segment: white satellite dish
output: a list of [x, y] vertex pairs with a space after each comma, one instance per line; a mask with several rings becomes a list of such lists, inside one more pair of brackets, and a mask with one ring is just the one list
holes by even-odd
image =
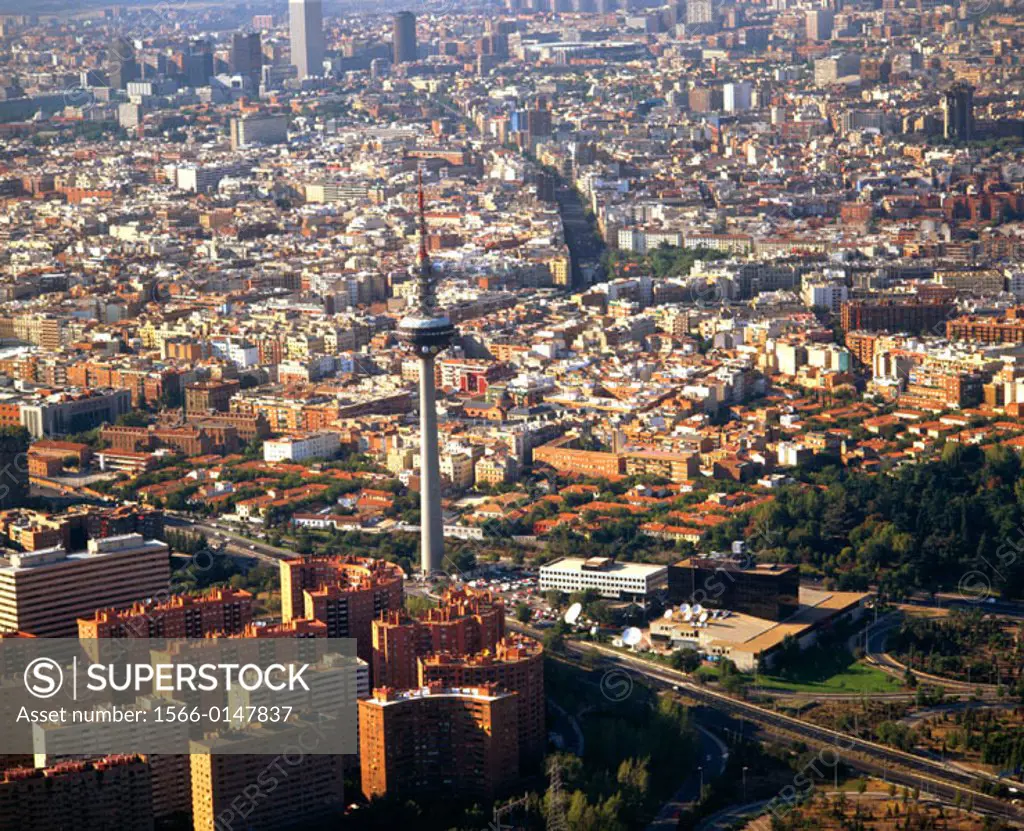
[[710, 614], [706, 611], [702, 611], [698, 619], [701, 624], [706, 624]]
[[564, 620], [568, 625], [572, 625], [576, 623], [580, 616], [583, 608], [581, 603], [577, 602], [571, 605], [564, 615]]
[[670, 607], [669, 609], [665, 610], [663, 617], [667, 620], [671, 620], [673, 616], [673, 611]]
[[627, 627], [622, 634], [622, 641], [627, 646], [635, 646], [641, 642], [643, 636], [641, 630], [635, 627]]
[[597, 635], [599, 630], [597, 625], [593, 625], [590, 629], [590, 634], [591, 636], [595, 636]]
[[694, 615], [699, 617], [704, 611], [703, 607], [699, 603], [692, 606], [692, 611]]
[[685, 622], [691, 622], [693, 618], [693, 610], [688, 608], [683, 614], [683, 618]]
[[691, 607], [689, 603], [684, 603], [680, 605], [679, 610], [684, 616], [691, 611]]

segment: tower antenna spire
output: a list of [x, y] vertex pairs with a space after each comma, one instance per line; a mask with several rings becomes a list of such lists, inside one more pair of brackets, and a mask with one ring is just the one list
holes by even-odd
[[435, 307], [432, 274], [432, 268], [427, 248], [427, 229], [425, 215], [425, 199], [423, 185], [422, 168], [417, 170], [418, 178], [418, 232], [419, 240], [418, 263], [418, 292], [419, 310], [424, 317], [430, 317]]

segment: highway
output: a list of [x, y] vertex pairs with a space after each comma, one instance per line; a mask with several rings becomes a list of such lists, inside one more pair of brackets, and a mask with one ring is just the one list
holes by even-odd
[[679, 814], [687, 808], [689, 804], [700, 799], [701, 783], [709, 784], [716, 778], [724, 774], [729, 756], [728, 748], [716, 735], [706, 728], [697, 723], [698, 739], [698, 759], [703, 770], [692, 770], [672, 797], [664, 804], [655, 818], [647, 827], [647, 831], [668, 831], [677, 827]]
[[288, 549], [273, 546], [263, 541], [250, 539], [226, 528], [222, 525], [214, 525], [207, 521], [190, 518], [182, 515], [165, 512], [165, 524], [170, 528], [203, 533], [211, 543], [217, 540], [217, 534], [224, 541], [229, 553], [252, 557], [268, 562], [276, 563], [283, 559], [290, 559], [300, 556]]
[[929, 759], [845, 734], [746, 702], [696, 684], [684, 673], [656, 666], [642, 659], [599, 645], [589, 644], [584, 648], [567, 642], [566, 650], [580, 656], [588, 649], [596, 650], [608, 663], [629, 668], [656, 685], [671, 688], [683, 696], [735, 716], [750, 720], [768, 730], [797, 736], [810, 744], [831, 746], [850, 766], [952, 802], [958, 794], [973, 796], [975, 809], [1018, 823], [1024, 822], [1024, 812], [1005, 801], [982, 793], [974, 788], [979, 778], [998, 783], [994, 778], [966, 772]]
[[969, 599], [954, 593], [941, 593], [936, 593], [934, 602], [928, 597], [915, 596], [907, 601], [911, 605], [943, 608], [976, 609], [985, 614], [994, 614], [1011, 617], [1024, 618], [1024, 604], [1017, 602], [995, 598], [977, 599]]

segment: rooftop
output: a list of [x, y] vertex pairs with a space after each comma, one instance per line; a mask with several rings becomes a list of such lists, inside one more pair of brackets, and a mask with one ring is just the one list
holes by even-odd
[[599, 571], [617, 576], [646, 577], [667, 570], [667, 566], [663, 565], [615, 561], [609, 558], [600, 557], [584, 558], [564, 557], [542, 566], [540, 571], [549, 570], [555, 570], [565, 572]]

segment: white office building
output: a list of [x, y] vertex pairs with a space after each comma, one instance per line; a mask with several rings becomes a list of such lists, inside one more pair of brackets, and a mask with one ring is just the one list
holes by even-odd
[[577, 558], [565, 557], [540, 567], [539, 586], [540, 591], [555, 590], [570, 593], [595, 589], [602, 597], [618, 599], [643, 599], [652, 592], [667, 587], [667, 566], [637, 563], [621, 563], [606, 557]]

